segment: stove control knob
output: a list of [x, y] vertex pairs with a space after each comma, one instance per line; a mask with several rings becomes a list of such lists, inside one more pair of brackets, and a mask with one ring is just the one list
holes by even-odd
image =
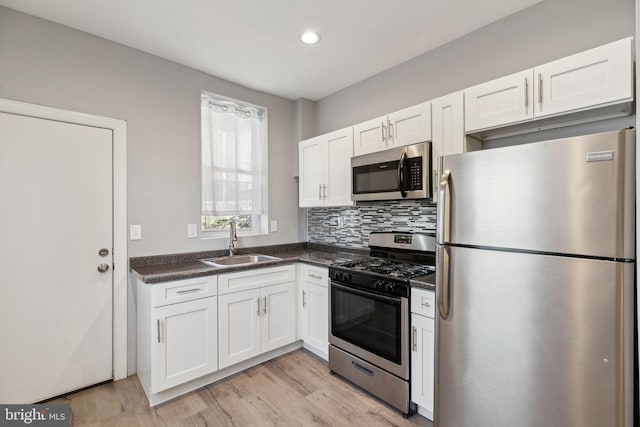
[[343, 274], [342, 272], [336, 272], [335, 275], [335, 279], [338, 280], [342, 280], [344, 275]]
[[385, 287], [385, 291], [389, 292], [393, 292], [395, 289], [395, 284], [391, 283], [388, 283]]
[[385, 286], [385, 283], [383, 281], [379, 280], [377, 281], [376, 281], [374, 285], [377, 290], [384, 290]]
[[351, 275], [349, 273], [345, 273], [344, 276], [344, 281], [348, 283], [349, 282], [351, 282]]

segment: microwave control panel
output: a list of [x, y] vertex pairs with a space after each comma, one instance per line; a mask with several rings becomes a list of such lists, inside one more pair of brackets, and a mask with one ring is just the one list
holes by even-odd
[[407, 184], [407, 190], [423, 190], [423, 157], [414, 157], [406, 159], [408, 175]]

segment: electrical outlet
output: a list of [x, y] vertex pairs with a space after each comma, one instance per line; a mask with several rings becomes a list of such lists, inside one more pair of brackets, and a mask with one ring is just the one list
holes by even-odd
[[187, 230], [187, 234], [188, 238], [197, 238], [197, 224], [188, 224]]
[[342, 216], [338, 216], [337, 227], [338, 228], [340, 229], [344, 227], [344, 217]]
[[139, 224], [135, 225], [130, 225], [130, 240], [142, 240], [142, 236], [141, 225]]
[[270, 231], [272, 232], [276, 232], [278, 231], [278, 227], [277, 220], [271, 220], [270, 223]]

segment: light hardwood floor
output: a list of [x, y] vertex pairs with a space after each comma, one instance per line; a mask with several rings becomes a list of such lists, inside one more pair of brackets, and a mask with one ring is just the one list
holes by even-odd
[[433, 426], [429, 421], [418, 415], [406, 419], [397, 411], [341, 379], [330, 374], [326, 363], [305, 350], [298, 350], [151, 409], [136, 376], [84, 390], [49, 402], [54, 403], [70, 403], [72, 426], [226, 426], [367, 426]]

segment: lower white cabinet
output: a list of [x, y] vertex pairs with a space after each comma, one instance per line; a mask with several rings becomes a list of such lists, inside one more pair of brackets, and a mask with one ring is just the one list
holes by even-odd
[[328, 269], [324, 267], [311, 266], [304, 264], [300, 264], [299, 285], [299, 311], [301, 338], [304, 343], [304, 347], [326, 360], [328, 359], [328, 325], [329, 321], [328, 306]]
[[[242, 282], [252, 283], [255, 288], [236, 292], [232, 292], [218, 296], [219, 312], [219, 364], [221, 369], [249, 359], [258, 355], [294, 342], [296, 338], [296, 307], [295, 284], [293, 280], [278, 284], [273, 284], [263, 287], [259, 287], [259, 275], [263, 274], [267, 277], [273, 277], [272, 272], [283, 267], [257, 269], [229, 274], [240, 288]], [[295, 265], [285, 267], [291, 270], [291, 274], [284, 277], [294, 277]], [[227, 280], [224, 274], [219, 276], [221, 281]]]
[[153, 310], [152, 323], [156, 324], [156, 341], [152, 348], [152, 392], [158, 392], [199, 377], [217, 370], [217, 297], [208, 297], [187, 302], [160, 307]]
[[413, 288], [411, 295], [411, 319], [412, 341], [411, 364], [411, 400], [417, 405], [418, 413], [433, 421], [434, 393], [434, 363], [435, 341], [434, 300], [434, 292]]
[[137, 285], [137, 330], [137, 369], [139, 378], [147, 395], [160, 392], [218, 370], [218, 350], [217, 345], [218, 329], [217, 276], [175, 281], [151, 285], [138, 280]]

